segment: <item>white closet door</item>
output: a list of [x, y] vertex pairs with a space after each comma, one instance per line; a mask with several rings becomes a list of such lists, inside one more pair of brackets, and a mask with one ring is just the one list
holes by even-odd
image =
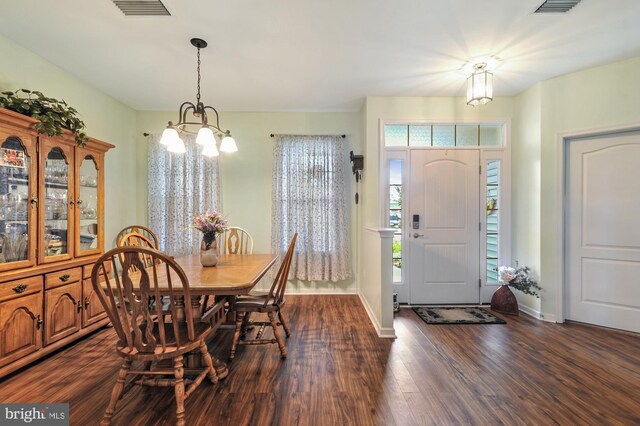
[[566, 300], [567, 319], [609, 327], [640, 332], [640, 133], [634, 133], [569, 141], [568, 146], [568, 166], [566, 192], [567, 201], [566, 252], [567, 289]]

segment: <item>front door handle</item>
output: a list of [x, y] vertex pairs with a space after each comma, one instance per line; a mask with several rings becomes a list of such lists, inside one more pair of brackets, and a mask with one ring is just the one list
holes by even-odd
[[425, 235], [423, 234], [414, 233], [413, 236], [415, 238], [423, 237]]

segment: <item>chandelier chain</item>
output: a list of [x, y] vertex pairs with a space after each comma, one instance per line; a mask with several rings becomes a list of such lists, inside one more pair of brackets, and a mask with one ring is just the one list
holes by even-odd
[[200, 101], [200, 81], [201, 83], [200, 66], [201, 62], [200, 55], [200, 49], [198, 46], [197, 51], [197, 102], [199, 105]]

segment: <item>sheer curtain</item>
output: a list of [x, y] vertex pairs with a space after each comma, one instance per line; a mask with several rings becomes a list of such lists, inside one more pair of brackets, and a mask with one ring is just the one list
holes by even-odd
[[219, 210], [219, 179], [217, 158], [208, 158], [201, 155], [199, 151], [200, 146], [195, 144], [195, 136], [189, 135], [182, 136], [188, 152], [181, 154], [174, 154], [167, 152], [166, 148], [159, 143], [161, 134], [149, 136], [148, 159], [148, 225], [159, 237], [159, 250], [174, 256], [189, 254], [198, 252], [202, 236], [199, 231], [190, 228], [191, 220], [194, 215], [210, 210]]
[[276, 137], [274, 152], [272, 238], [272, 247], [275, 253], [281, 254], [285, 252], [289, 243], [295, 232], [299, 234], [290, 272], [290, 276], [303, 280], [340, 281], [351, 276], [349, 256], [349, 234], [345, 193], [344, 164], [345, 158], [344, 139], [336, 136], [296, 136], [280, 135]]

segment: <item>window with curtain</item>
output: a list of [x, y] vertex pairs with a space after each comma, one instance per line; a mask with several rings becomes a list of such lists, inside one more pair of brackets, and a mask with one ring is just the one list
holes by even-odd
[[298, 232], [298, 238], [289, 276], [302, 280], [335, 281], [343, 280], [351, 276], [349, 256], [349, 235], [344, 170], [346, 157], [343, 138], [336, 136], [292, 136], [282, 135], [276, 137], [274, 152], [273, 187], [272, 247], [275, 253], [281, 254], [285, 252], [294, 233]]
[[175, 154], [167, 152], [166, 148], [159, 143], [161, 135], [153, 135], [149, 137], [148, 158], [148, 226], [157, 234], [159, 241], [159, 250], [174, 256], [198, 253], [202, 236], [199, 232], [190, 228], [192, 216], [205, 212], [219, 209], [219, 179], [217, 158], [210, 158], [202, 156], [195, 142], [195, 136], [183, 135], [187, 152], [182, 154]]

